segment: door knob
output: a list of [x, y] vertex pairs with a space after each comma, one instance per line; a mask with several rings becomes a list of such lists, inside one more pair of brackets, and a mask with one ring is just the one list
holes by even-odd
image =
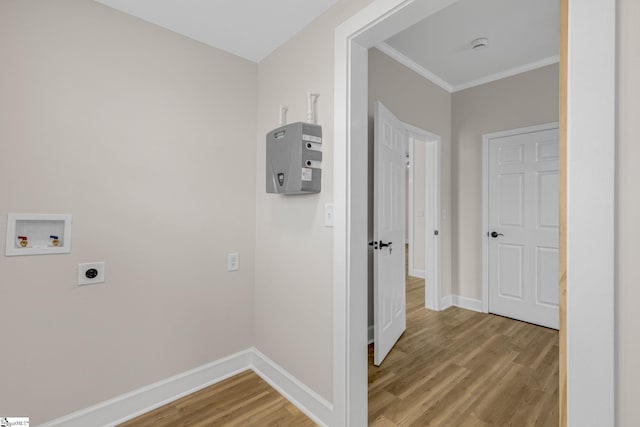
[[392, 242], [385, 243], [381, 241], [379, 242], [379, 246], [380, 248], [387, 247], [388, 247], [392, 245]]
[[499, 233], [495, 231], [494, 231], [490, 233], [490, 236], [493, 238], [497, 238], [499, 236], [503, 236], [503, 234], [501, 233]]

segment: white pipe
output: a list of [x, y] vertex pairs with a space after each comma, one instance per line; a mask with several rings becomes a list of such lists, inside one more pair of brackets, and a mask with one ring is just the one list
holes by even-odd
[[315, 105], [317, 100], [320, 95], [316, 93], [313, 93], [309, 92], [308, 95], [308, 103], [307, 122], [313, 124], [315, 124], [316, 120], [315, 119]]
[[287, 115], [288, 107], [283, 105], [280, 106], [279, 117], [279, 126], [283, 126], [287, 124]]

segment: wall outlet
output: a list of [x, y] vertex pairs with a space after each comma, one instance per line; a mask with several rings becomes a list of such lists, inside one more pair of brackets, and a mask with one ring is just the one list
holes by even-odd
[[239, 254], [238, 252], [234, 252], [232, 253], [228, 253], [227, 256], [227, 271], [234, 271], [239, 270]]
[[96, 284], [105, 282], [105, 262], [93, 262], [91, 263], [82, 263], [78, 265], [78, 285], [85, 285]]

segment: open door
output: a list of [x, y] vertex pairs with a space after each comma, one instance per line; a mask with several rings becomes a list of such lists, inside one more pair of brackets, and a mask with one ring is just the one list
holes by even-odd
[[405, 222], [406, 134], [404, 125], [381, 103], [377, 101], [374, 118], [374, 237], [373, 244], [374, 254], [374, 365], [379, 366], [406, 328], [406, 289], [404, 234]]

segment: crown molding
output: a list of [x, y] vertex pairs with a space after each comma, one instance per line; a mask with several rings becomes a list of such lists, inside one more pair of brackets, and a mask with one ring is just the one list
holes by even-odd
[[456, 85], [451, 84], [386, 43], [382, 42], [374, 46], [379, 50], [398, 62], [450, 93], [456, 92], [509, 77], [559, 62], [559, 55], [556, 55], [496, 73], [474, 80]]
[[423, 67], [405, 55], [401, 53], [389, 45], [383, 42], [382, 42], [374, 46], [379, 50], [398, 62], [417, 73], [428, 80], [450, 93], [453, 93], [453, 86], [429, 70]]

